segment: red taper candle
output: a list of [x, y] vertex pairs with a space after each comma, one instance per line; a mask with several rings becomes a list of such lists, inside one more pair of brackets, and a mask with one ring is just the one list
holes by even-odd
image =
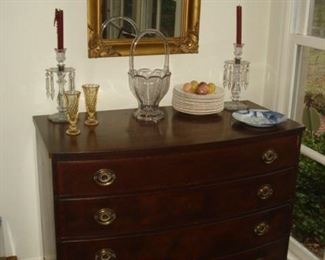
[[55, 11], [55, 16], [54, 23], [56, 24], [57, 28], [57, 49], [64, 49], [64, 43], [63, 45], [64, 39], [63, 34], [64, 36], [63, 23], [63, 10], [57, 9]]
[[237, 6], [236, 11], [236, 44], [238, 44], [238, 45], [242, 44], [242, 8], [241, 6]]

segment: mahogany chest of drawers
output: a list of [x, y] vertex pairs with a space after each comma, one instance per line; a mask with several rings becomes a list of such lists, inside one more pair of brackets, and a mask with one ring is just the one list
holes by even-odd
[[80, 114], [79, 126], [82, 134], [74, 138], [65, 134], [66, 125], [49, 123], [46, 116], [35, 116], [34, 121], [36, 127], [40, 196], [44, 255], [46, 259], [72, 260], [92, 259], [97, 260], [120, 259], [163, 259], [286, 260], [291, 223], [291, 215], [301, 135], [303, 127], [290, 120], [274, 128], [262, 129], [245, 126], [234, 121], [230, 112], [224, 111], [218, 115], [204, 116], [191, 116], [174, 112], [171, 107], [164, 107], [165, 119], [156, 125], [141, 124], [132, 117], [133, 109], [98, 112], [99, 125], [93, 129], [83, 125], [84, 114]]

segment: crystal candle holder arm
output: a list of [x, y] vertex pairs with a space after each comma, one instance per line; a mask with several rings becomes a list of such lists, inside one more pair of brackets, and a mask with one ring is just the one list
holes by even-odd
[[232, 102], [225, 102], [225, 109], [233, 111], [247, 109], [247, 106], [239, 101], [240, 100], [240, 96], [242, 89], [246, 89], [248, 85], [249, 62], [241, 60], [241, 56], [243, 52], [243, 44], [234, 44], [234, 60], [229, 60], [225, 62], [224, 69], [223, 85], [231, 91], [231, 96]]
[[[48, 98], [54, 99], [55, 95], [55, 86], [54, 81], [55, 75], [57, 79], [56, 82], [58, 87], [57, 102], [58, 106], [57, 107], [58, 112], [49, 116], [49, 120], [55, 123], [63, 123], [67, 122], [66, 111], [66, 107], [64, 97], [65, 86], [68, 81], [69, 85], [68, 88], [70, 90], [75, 90], [75, 68], [65, 67], [64, 60], [65, 62], [65, 57], [66, 49], [55, 49], [56, 55], [56, 61], [58, 62], [57, 66], [52, 68], [46, 69], [46, 94]], [[69, 78], [67, 82], [66, 77], [67, 73]]]

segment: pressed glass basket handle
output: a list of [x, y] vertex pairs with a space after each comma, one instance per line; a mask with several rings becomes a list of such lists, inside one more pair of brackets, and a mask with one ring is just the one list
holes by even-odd
[[107, 20], [106, 20], [102, 23], [100, 36], [102, 37], [103, 32], [107, 26], [111, 23], [116, 20], [123, 20], [128, 22], [132, 27], [137, 38], [138, 32], [139, 34], [138, 29], [136, 23], [131, 19], [127, 17], [124, 17], [120, 16], [118, 17], [113, 17]]
[[143, 31], [132, 41], [132, 43], [130, 49], [130, 53], [129, 62], [130, 70], [133, 71], [134, 69], [134, 53], [137, 45], [141, 38], [148, 34], [154, 34], [158, 36], [162, 41], [164, 45], [165, 58], [164, 63], [164, 70], [169, 71], [169, 48], [167, 40], [163, 33], [156, 29], [147, 29]]

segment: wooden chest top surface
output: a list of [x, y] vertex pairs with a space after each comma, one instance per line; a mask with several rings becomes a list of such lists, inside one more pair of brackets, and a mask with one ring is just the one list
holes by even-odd
[[[97, 117], [100, 123], [97, 127], [88, 127], [83, 124], [85, 113], [80, 113], [79, 118], [78, 127], [81, 131], [80, 136], [72, 137], [65, 134], [67, 124], [54, 124], [49, 121], [46, 116], [34, 116], [34, 122], [37, 130], [41, 136], [50, 155], [59, 158], [63, 156], [70, 158], [95, 154], [112, 154], [137, 152], [150, 150], [152, 151], [157, 150], [184, 149], [185, 147], [200, 148], [211, 145], [216, 146], [232, 142], [240, 142], [252, 139], [263, 139], [270, 136], [279, 136], [294, 132], [298, 132], [302, 131], [303, 127], [294, 121], [289, 120], [275, 127], [264, 129], [246, 126], [233, 120], [229, 111], [224, 111], [219, 114], [204, 116], [193, 116], [184, 114], [177, 112], [171, 107], [161, 107], [165, 114], [165, 118], [157, 124], [144, 124], [136, 121], [133, 116], [134, 109], [130, 109], [106, 111], [101, 111], [97, 113]], [[249, 101], [245, 102], [252, 108], [260, 107]]]

